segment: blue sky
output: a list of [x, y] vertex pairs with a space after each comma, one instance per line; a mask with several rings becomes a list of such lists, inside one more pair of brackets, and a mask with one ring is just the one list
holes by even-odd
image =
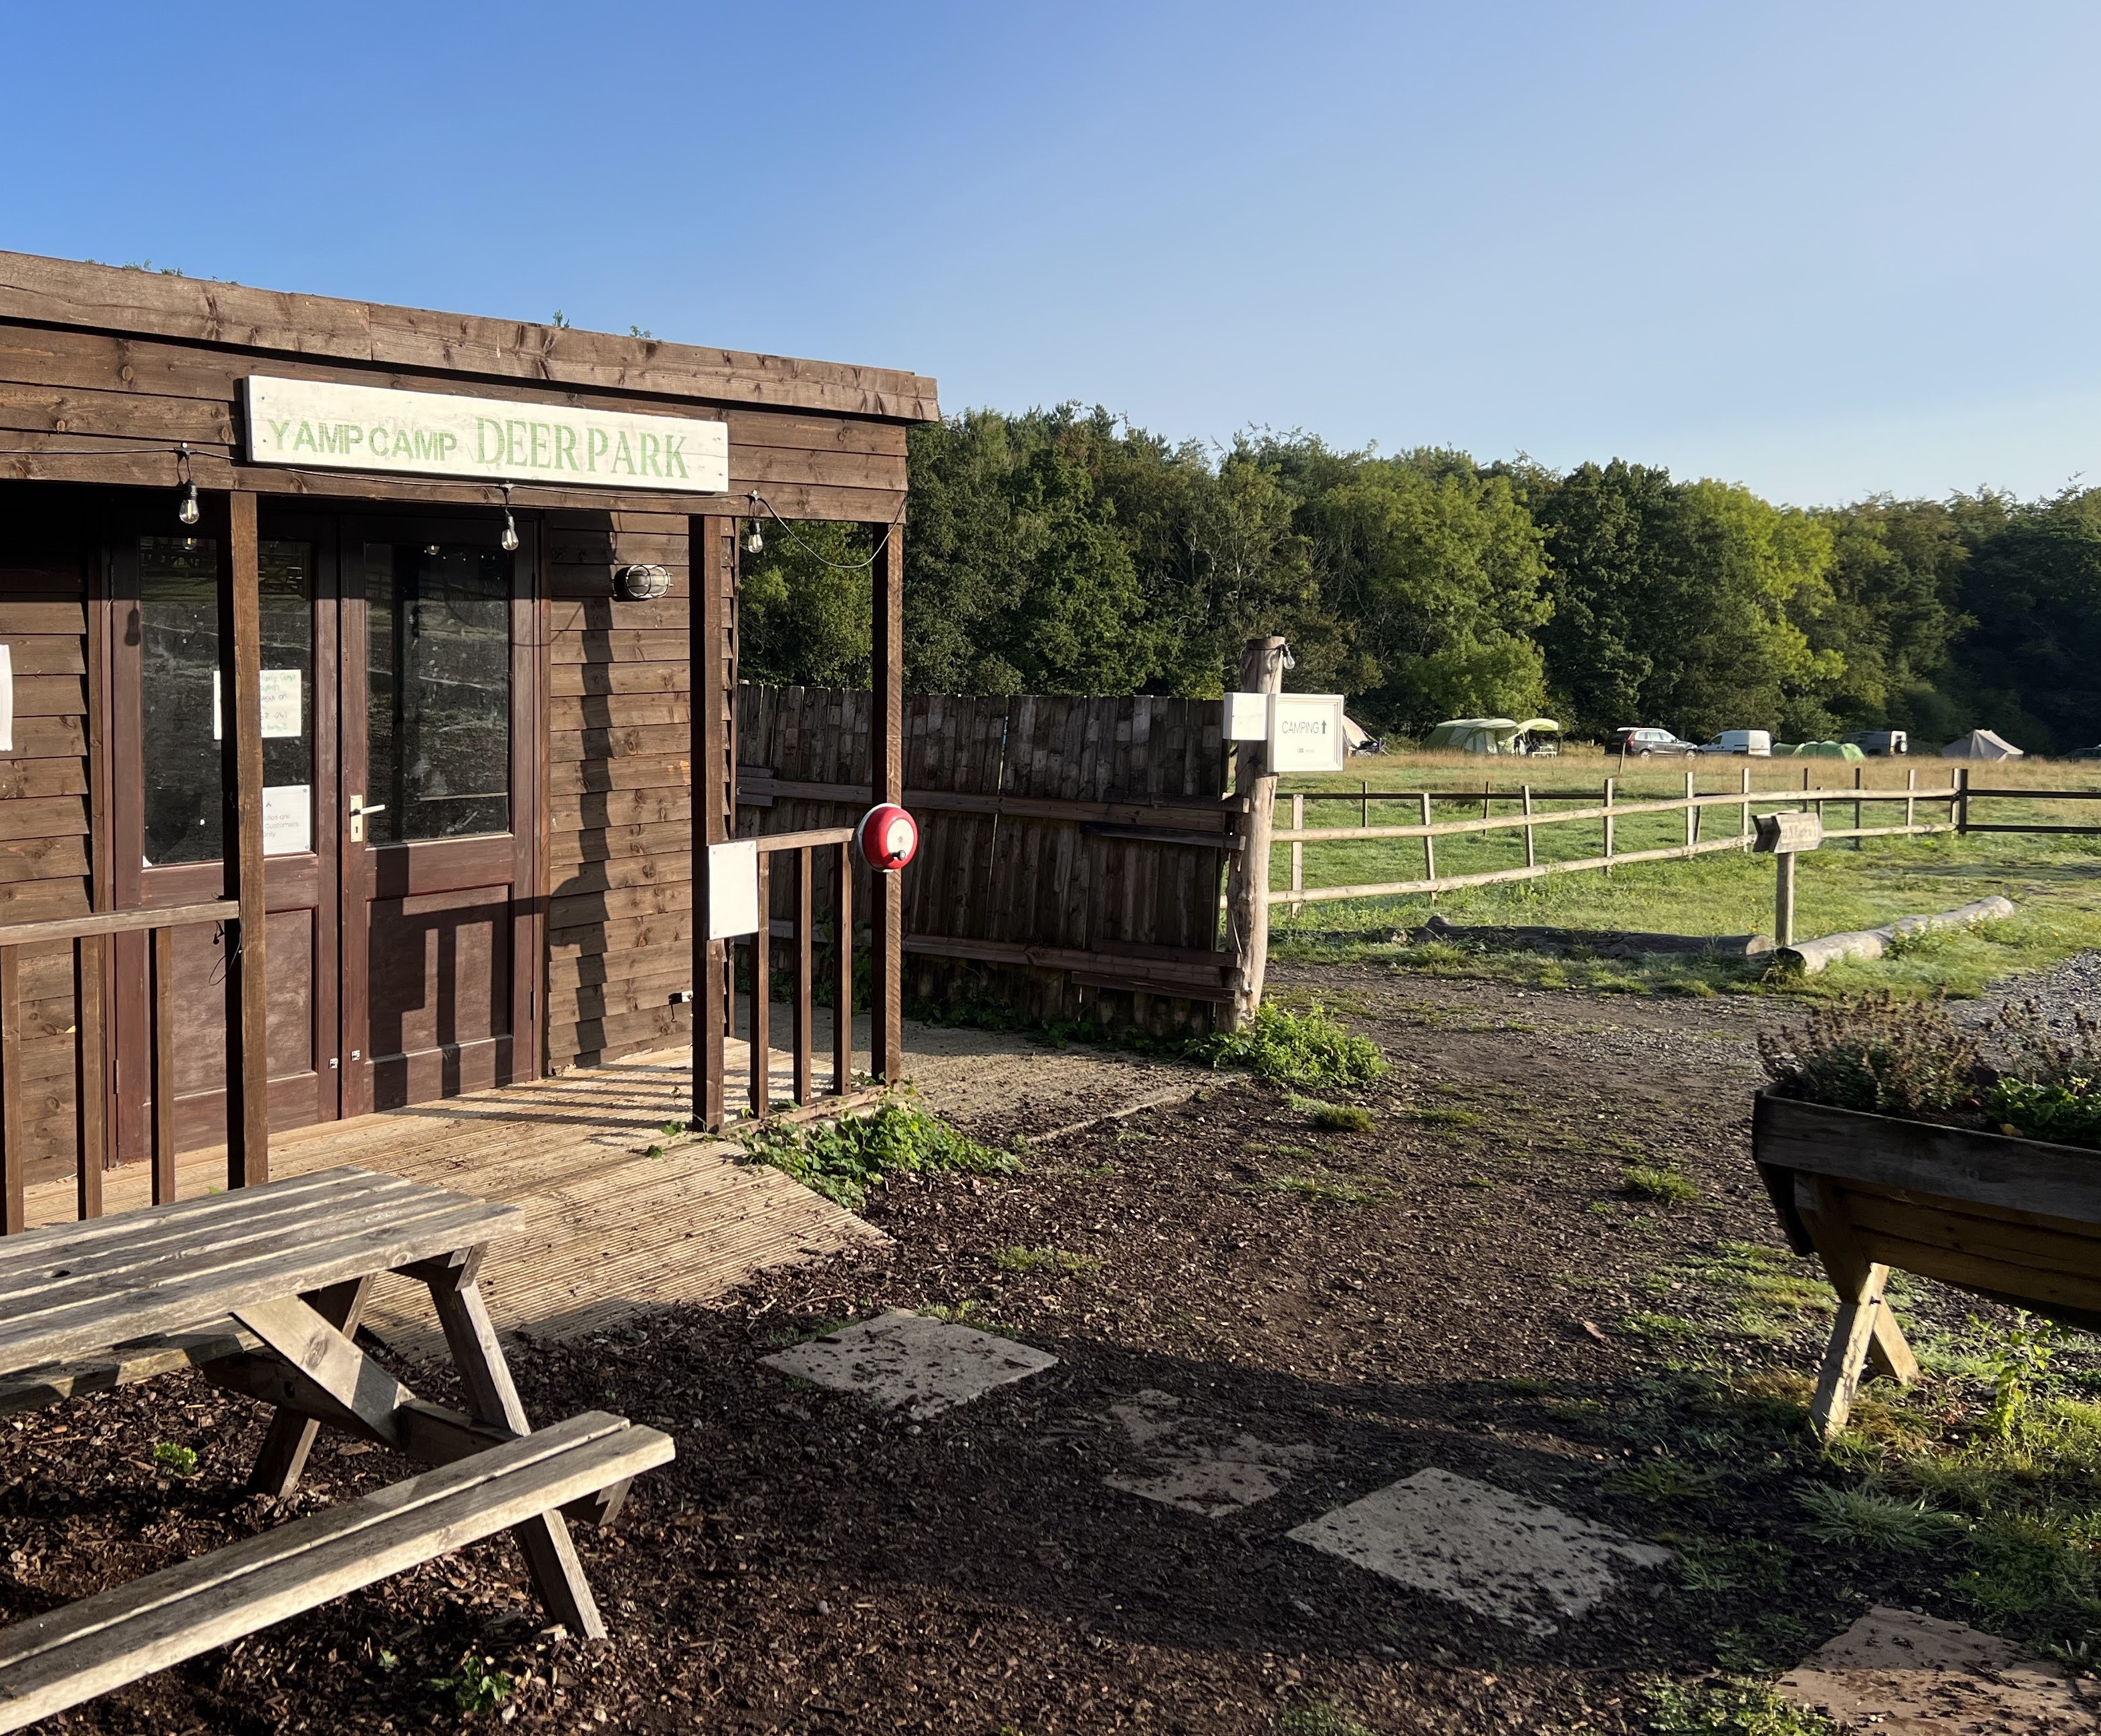
[[938, 376], [948, 408], [1097, 401], [1171, 436], [1219, 440], [1248, 425], [1307, 429], [1342, 446], [1443, 444], [1562, 464], [1618, 454], [1732, 480], [1798, 503], [1995, 485], [2030, 495], [2101, 476], [2101, 7], [2068, 4], [1715, 4], [850, 6], [55, 5], [5, 5], [0, 247], [160, 266], [275, 287], [626, 330], [704, 343], [908, 367]]

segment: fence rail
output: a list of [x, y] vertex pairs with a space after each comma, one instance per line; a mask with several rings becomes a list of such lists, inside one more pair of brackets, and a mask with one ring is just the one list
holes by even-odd
[[20, 950], [24, 946], [70, 942], [75, 1001], [74, 1049], [77, 1208], [82, 1220], [100, 1216], [105, 1138], [102, 1049], [104, 963], [108, 937], [129, 933], [148, 934], [148, 1039], [153, 1203], [170, 1203], [176, 1197], [173, 1016], [173, 932], [176, 928], [209, 922], [228, 925], [227, 956], [237, 953], [241, 904], [227, 899], [160, 910], [131, 910], [0, 926], [0, 1231], [12, 1234], [26, 1227], [25, 1161], [23, 1114], [28, 1086], [23, 1076]]

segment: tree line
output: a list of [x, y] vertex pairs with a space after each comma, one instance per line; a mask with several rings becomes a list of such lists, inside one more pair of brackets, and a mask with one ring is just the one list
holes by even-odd
[[[1660, 724], [1694, 739], [1745, 726], [1797, 741], [1891, 726], [1931, 744], [1985, 725], [2034, 752], [2063, 751], [2101, 741], [2101, 489], [2024, 501], [1988, 489], [1935, 502], [1878, 496], [1838, 507], [1776, 506], [1745, 488], [1617, 458], [1559, 472], [1524, 458], [1481, 465], [1461, 451], [1337, 452], [1314, 436], [1246, 433], [1224, 450], [1165, 441], [1099, 410], [1065, 407], [1018, 415], [973, 410], [911, 432], [906, 560], [907, 682], [911, 691], [1218, 694], [1233, 680], [1248, 636], [1282, 632], [1297, 658], [1292, 687], [1349, 694], [1353, 715], [1375, 732], [1416, 736], [1444, 717], [1552, 715], [1576, 737], [1600, 737], [1621, 724]], [[744, 559], [741, 658], [746, 679], [818, 685], [865, 685], [869, 674], [869, 534], [856, 526], [800, 524]]]

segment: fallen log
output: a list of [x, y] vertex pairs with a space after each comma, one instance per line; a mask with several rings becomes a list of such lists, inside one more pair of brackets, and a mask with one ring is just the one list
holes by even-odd
[[1462, 927], [1433, 914], [1424, 926], [1407, 937], [1415, 941], [1437, 940], [1483, 945], [1492, 948], [1540, 950], [1564, 954], [1580, 949], [1598, 957], [1636, 958], [1661, 955], [1687, 955], [1743, 958], [1770, 951], [1773, 942], [1767, 935], [1703, 936], [1528, 926]]
[[1948, 911], [1903, 918], [1878, 929], [1842, 932], [1775, 949], [1774, 961], [1782, 968], [1811, 975], [1834, 963], [1847, 959], [1869, 959], [1883, 956], [1892, 941], [1939, 929], [1971, 926], [1979, 922], [2006, 919], [2015, 914], [2015, 904], [2003, 896], [1995, 895]]

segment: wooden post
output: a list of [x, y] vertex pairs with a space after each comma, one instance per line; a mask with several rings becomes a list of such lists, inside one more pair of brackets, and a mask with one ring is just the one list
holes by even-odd
[[[1294, 897], [1290, 909], [1295, 917], [1302, 906], [1297, 897], [1303, 889], [1303, 844], [1295, 838], [1290, 846], [1290, 887]], [[1305, 796], [1302, 794], [1294, 794], [1292, 798], [1292, 829], [1295, 831], [1303, 830], [1305, 823]]]
[[[1424, 853], [1424, 879], [1433, 881], [1437, 878], [1435, 861], [1435, 839], [1426, 831], [1423, 840]], [[1419, 795], [1421, 824], [1426, 828], [1432, 823], [1432, 808], [1431, 794], [1426, 790]], [[1436, 895], [1434, 888], [1428, 895], [1434, 904]]]
[[1484, 776], [1484, 784], [1482, 804], [1482, 819], [1486, 820], [1491, 817], [1490, 808], [1492, 791], [1492, 782]]
[[1741, 771], [1741, 790], [1743, 799], [1741, 812], [1740, 835], [1747, 839], [1752, 836], [1753, 830], [1749, 799], [1752, 789], [1752, 773], [1748, 765]]
[[1603, 854], [1607, 860], [1604, 872], [1608, 875], [1612, 872], [1610, 860], [1615, 849], [1615, 819], [1609, 811], [1613, 804], [1615, 797], [1616, 779], [1608, 777], [1603, 782], [1603, 805], [1608, 811], [1603, 820]]
[[[74, 1059], [76, 1100], [77, 1215], [83, 1221], [102, 1216], [103, 1175], [107, 1136], [107, 1100], [104, 1085], [102, 1032], [104, 1028], [104, 954], [106, 936], [77, 937], [72, 941], [77, 1021]], [[230, 1168], [230, 1185], [244, 1185], [232, 1179]]]
[[1915, 767], [1907, 769], [1905, 814], [1904, 824], [1909, 830], [1916, 826], [1916, 795], [1917, 775]]
[[[1234, 762], [1234, 790], [1241, 801], [1242, 848], [1229, 855], [1227, 890], [1227, 949], [1236, 955], [1236, 981], [1227, 1016], [1230, 1029], [1245, 1028], [1259, 1008], [1266, 973], [1269, 881], [1276, 778], [1267, 769], [1267, 742], [1252, 741], [1236, 743]], [[1244, 652], [1240, 692], [1280, 693], [1286, 645], [1281, 636], [1249, 640]]]
[[236, 489], [222, 497], [223, 518], [214, 525], [217, 551], [222, 733], [222, 801], [225, 898], [241, 903], [241, 916], [227, 925], [225, 950], [227, 1181], [229, 1189], [266, 1182], [269, 1176], [266, 976], [266, 891], [262, 824], [263, 777], [260, 707], [259, 549], [255, 494]]
[[815, 863], [815, 850], [806, 848], [794, 852], [795, 879], [794, 918], [795, 931], [795, 959], [791, 1010], [793, 1036], [794, 1099], [798, 1106], [806, 1106], [814, 1100], [814, 1065], [812, 1047], [815, 940], [813, 930], [812, 876]]
[[1698, 843], [1701, 811], [1696, 804], [1695, 799], [1697, 794], [1696, 773], [1689, 770], [1684, 773], [1684, 787], [1686, 800], [1684, 841], [1688, 848]]
[[855, 981], [852, 947], [853, 923], [853, 865], [855, 852], [851, 844], [841, 844], [836, 849], [832, 923], [835, 942], [835, 961], [833, 1070], [834, 1094], [844, 1098], [851, 1090]]
[[1959, 835], [1966, 835], [1970, 826], [1970, 772], [1967, 767], [1958, 768], [1956, 775], [1956, 796], [1951, 805], [1951, 821], [1956, 824]]
[[1783, 947], [1792, 945], [1795, 910], [1795, 852], [1782, 851], [1776, 853], [1776, 945]]
[[[1855, 767], [1854, 786], [1856, 794], [1853, 806], [1853, 829], [1857, 835], [1863, 826], [1863, 804], [1858, 793], [1863, 789], [1864, 779], [1864, 765]], [[1851, 841], [1853, 848], [1857, 851], [1862, 848], [1862, 840], [1856, 835]]]
[[[872, 648], [873, 696], [870, 751], [874, 803], [902, 804], [904, 798], [904, 526], [900, 524], [871, 529], [879, 538], [873, 572], [874, 630]], [[902, 1034], [904, 905], [901, 873], [876, 874], [873, 947], [872, 1071], [882, 1081], [892, 1086], [903, 1082], [905, 1061]]]
[[[1537, 865], [1535, 829], [1528, 823], [1523, 829], [1526, 868], [1532, 868]], [[1534, 808], [1532, 786], [1526, 784], [1522, 788], [1523, 811], [1528, 822], [1533, 815]]]
[[151, 1153], [153, 1204], [173, 1204], [178, 1197], [175, 1110], [175, 1052], [173, 1021], [173, 929], [161, 927], [148, 936], [148, 1006], [152, 1027], [149, 1055], [149, 1087], [153, 1100]]
[[728, 942], [709, 939], [710, 846], [728, 841], [733, 794], [726, 780], [733, 777], [732, 635], [734, 624], [731, 574], [736, 520], [721, 516], [693, 516], [688, 520], [690, 582], [688, 644], [692, 756], [691, 845], [692, 854], [692, 1119], [697, 1131], [719, 1132], [727, 1121], [725, 1047], [732, 994]]
[[1369, 779], [1360, 780], [1361, 798], [1361, 824], [1367, 828], [1370, 824], [1369, 807]]
[[22, 1073], [22, 1016], [18, 949], [0, 946], [0, 1171], [4, 1171], [4, 1232], [11, 1234], [25, 1228], [25, 1166], [24, 1100], [28, 1087]]
[[762, 852], [757, 857], [758, 926], [750, 940], [751, 982], [749, 1033], [748, 1104], [753, 1119], [763, 1120], [770, 1108], [771, 1042], [770, 881], [771, 854]]

